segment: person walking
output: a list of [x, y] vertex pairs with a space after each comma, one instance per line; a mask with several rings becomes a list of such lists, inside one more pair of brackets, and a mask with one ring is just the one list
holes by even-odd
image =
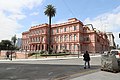
[[90, 57], [88, 51], [86, 51], [83, 56], [83, 60], [85, 61], [84, 65], [84, 69], [86, 69], [86, 65], [88, 62], [88, 68], [90, 68]]
[[5, 59], [10, 59], [9, 56], [9, 51], [6, 52], [6, 56], [7, 58]]

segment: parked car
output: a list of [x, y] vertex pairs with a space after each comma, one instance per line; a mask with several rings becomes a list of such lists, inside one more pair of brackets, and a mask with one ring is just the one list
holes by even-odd
[[120, 58], [120, 50], [116, 49], [112, 49], [110, 52], [111, 55], [115, 55], [117, 57], [115, 58]]

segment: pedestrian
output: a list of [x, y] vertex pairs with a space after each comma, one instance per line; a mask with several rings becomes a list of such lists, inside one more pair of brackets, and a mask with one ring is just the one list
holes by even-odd
[[86, 64], [88, 64], [88, 68], [90, 68], [90, 57], [88, 51], [86, 51], [83, 56], [83, 60], [85, 61], [84, 65], [84, 69], [86, 69]]
[[6, 52], [6, 56], [7, 58], [5, 59], [10, 59], [9, 56], [9, 51]]

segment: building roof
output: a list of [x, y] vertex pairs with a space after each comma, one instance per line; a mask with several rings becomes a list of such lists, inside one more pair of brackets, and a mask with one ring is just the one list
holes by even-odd
[[79, 20], [76, 18], [71, 18], [69, 19], [68, 20], [68, 21], [63, 23], [57, 24], [52, 24], [51, 27], [58, 27], [68, 25], [76, 23], [80, 23], [83, 27], [83, 23]]
[[35, 29], [42, 27], [47, 27], [49, 25], [46, 23], [42, 24], [41, 24], [34, 26], [31, 27], [30, 30]]

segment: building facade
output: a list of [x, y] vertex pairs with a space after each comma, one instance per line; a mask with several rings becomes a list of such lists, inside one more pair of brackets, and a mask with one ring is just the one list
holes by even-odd
[[[92, 53], [96, 53], [97, 52], [99, 53], [103, 51], [108, 50], [109, 46], [109, 42], [105, 33], [99, 32], [94, 31], [96, 30], [90, 30], [88, 26], [84, 26], [84, 24], [80, 21], [75, 18], [70, 18], [72, 19], [68, 19], [68, 21], [64, 23], [56, 24], [52, 24], [51, 27], [51, 49], [54, 51], [59, 52], [63, 52], [61, 51], [66, 50], [73, 53], [77, 53], [78, 51], [82, 53], [83, 52], [87, 50], [88, 51]], [[35, 51], [42, 50], [48, 50], [48, 28], [49, 30], [48, 24], [43, 24], [35, 26], [34, 26], [29, 29], [29, 31], [23, 32], [22, 35], [22, 49], [25, 50]]]
[[113, 49], [117, 48], [116, 47], [114, 39], [114, 36], [112, 32], [108, 32], [106, 33], [110, 44], [109, 43], [110, 49], [110, 50]]

